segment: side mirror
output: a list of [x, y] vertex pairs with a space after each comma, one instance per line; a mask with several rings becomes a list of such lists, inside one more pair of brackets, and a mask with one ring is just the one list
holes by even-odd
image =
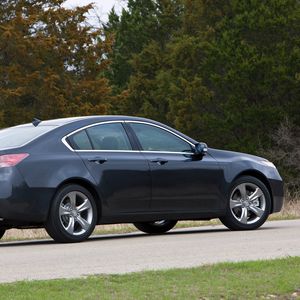
[[206, 143], [197, 143], [195, 146], [195, 155], [202, 156], [203, 156], [207, 153], [208, 149], [208, 147]]

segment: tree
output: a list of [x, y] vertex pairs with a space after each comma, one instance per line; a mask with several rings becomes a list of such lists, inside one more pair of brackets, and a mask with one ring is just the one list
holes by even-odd
[[2, 2], [0, 9], [0, 95], [1, 126], [7, 126], [22, 122], [29, 121], [32, 117], [36, 116], [42, 119], [83, 114], [96, 114], [105, 113], [109, 108], [111, 99], [108, 81], [103, 75], [108, 66], [107, 54], [110, 50], [111, 44], [110, 39], [104, 39], [102, 30], [90, 27], [86, 21], [86, 13], [93, 7], [91, 5], [69, 9], [64, 8], [62, 0], [8, 0]]
[[113, 36], [115, 41], [113, 47], [113, 51], [110, 56], [112, 63], [108, 73], [108, 77], [113, 85], [118, 91], [126, 89], [130, 78], [134, 71], [131, 62], [134, 56], [140, 53], [147, 45], [153, 41], [157, 42], [162, 47], [163, 47], [175, 28], [180, 28], [179, 17], [182, 7], [180, 0], [128, 0], [127, 9], [123, 9], [120, 17], [115, 13], [114, 8], [109, 15], [109, 21], [105, 26], [105, 31]]
[[295, 0], [248, 1], [244, 0], [230, 1], [202, 1], [183, 0], [183, 9], [178, 17], [180, 27], [168, 28], [169, 35], [162, 46], [154, 38], [129, 60], [132, 71], [128, 86], [128, 99], [125, 105], [129, 113], [155, 118], [173, 125], [200, 140], [207, 141], [212, 147], [221, 147], [254, 153], [257, 153], [260, 147], [270, 147], [273, 142], [270, 135], [286, 115], [296, 124], [300, 124], [300, 86], [299, 82], [300, 58], [300, 2]]
[[214, 133], [217, 139], [212, 139], [213, 144], [218, 145], [218, 138], [222, 135], [221, 145], [240, 150], [256, 153], [260, 145], [268, 148], [272, 143], [270, 136], [281, 121], [287, 116], [299, 124], [300, 108], [299, 101], [300, 87], [297, 75], [300, 69], [299, 35], [300, 25], [300, 3], [296, 0], [284, 1], [280, 0], [254, 1], [207, 2], [205, 6], [205, 15], [209, 19], [205, 21], [213, 28], [214, 32], [213, 36], [210, 40], [206, 60], [203, 66], [203, 76], [205, 83], [214, 94], [213, 105], [219, 109], [214, 118], [207, 122], [207, 128], [217, 124]]
[[288, 192], [287, 197], [292, 196], [291, 198], [299, 198], [300, 182], [300, 127], [294, 124], [286, 118], [281, 122], [276, 130], [272, 133], [271, 138], [274, 142], [274, 146], [268, 149], [260, 149], [261, 153], [267, 157], [270, 161], [274, 162], [279, 169], [281, 176], [283, 176], [285, 183], [285, 187]]

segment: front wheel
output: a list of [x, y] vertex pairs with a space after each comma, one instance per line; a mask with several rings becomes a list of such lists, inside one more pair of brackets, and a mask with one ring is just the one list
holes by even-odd
[[0, 239], [3, 237], [6, 231], [4, 228], [0, 228]]
[[97, 217], [97, 209], [93, 197], [89, 191], [81, 186], [73, 184], [65, 186], [58, 191], [53, 201], [48, 219], [45, 225], [46, 230], [51, 237], [57, 242], [80, 242], [87, 239], [95, 228]]
[[244, 176], [239, 178], [234, 182], [229, 195], [227, 206], [226, 215], [219, 220], [227, 227], [232, 230], [249, 230], [256, 229], [262, 225], [265, 222], [269, 215], [271, 210], [271, 196], [265, 184], [256, 178], [251, 176]]
[[134, 226], [141, 231], [142, 231], [149, 234], [161, 234], [166, 232], [172, 229], [177, 223], [177, 221], [163, 220], [159, 220], [161, 221], [146, 222], [134, 223]]

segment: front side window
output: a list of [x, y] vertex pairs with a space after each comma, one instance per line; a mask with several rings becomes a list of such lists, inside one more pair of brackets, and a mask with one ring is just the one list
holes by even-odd
[[77, 133], [68, 138], [72, 146], [76, 150], [132, 150], [131, 144], [123, 127], [121, 123], [109, 123], [107, 124], [102, 124], [90, 127]]
[[184, 141], [180, 138], [169, 132], [165, 130], [155, 126], [139, 123], [131, 123], [131, 127], [132, 127], [135, 133], [138, 138], [143, 150], [146, 151], [154, 151], [177, 152], [192, 152], [192, 148], [190, 144]]

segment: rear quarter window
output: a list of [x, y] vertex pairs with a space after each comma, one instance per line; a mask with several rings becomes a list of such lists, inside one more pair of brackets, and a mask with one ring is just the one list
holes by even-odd
[[91, 150], [93, 149], [89, 139], [85, 130], [83, 130], [79, 132], [75, 134], [74, 134], [67, 139], [69, 143], [74, 150]]

